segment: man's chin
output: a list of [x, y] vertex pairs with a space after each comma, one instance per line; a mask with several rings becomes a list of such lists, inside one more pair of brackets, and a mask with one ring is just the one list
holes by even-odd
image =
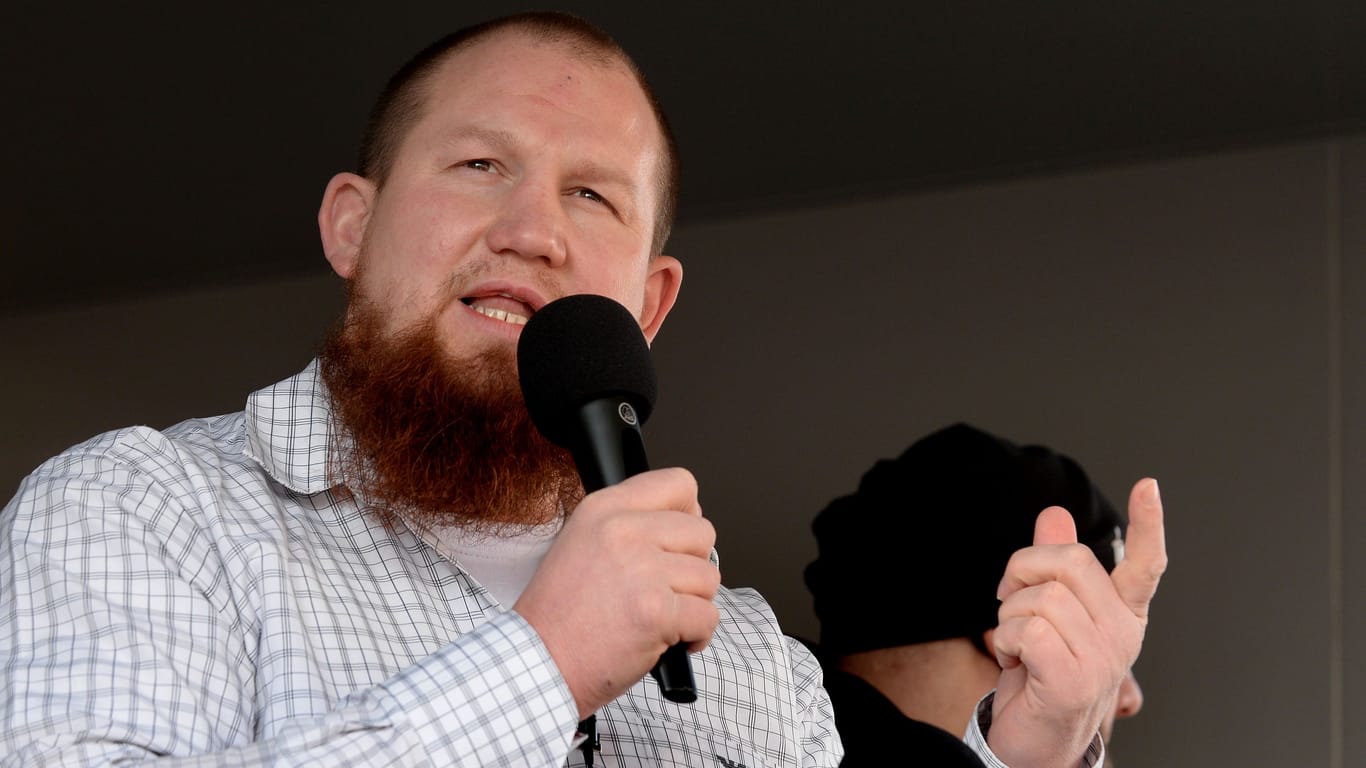
[[351, 439], [348, 451], [336, 457], [342, 478], [386, 509], [426, 522], [465, 523], [474, 527], [540, 524], [575, 506], [582, 493], [571, 455], [544, 439], [530, 422], [518, 383], [515, 344], [491, 343], [480, 352], [453, 354], [441, 338], [435, 320], [392, 336], [382, 332], [377, 317], [362, 307], [351, 315], [346, 329], [330, 336], [321, 355], [322, 374], [338, 418]]

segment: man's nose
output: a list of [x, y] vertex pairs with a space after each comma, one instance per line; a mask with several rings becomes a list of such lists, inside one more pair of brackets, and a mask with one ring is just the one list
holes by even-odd
[[1115, 714], [1117, 718], [1125, 718], [1134, 716], [1140, 711], [1143, 705], [1143, 695], [1142, 690], [1134, 674], [1130, 671], [1121, 685], [1117, 700]]
[[492, 251], [499, 254], [534, 259], [544, 259], [550, 266], [557, 267], [563, 265], [567, 257], [566, 231], [568, 224], [563, 207], [563, 201], [557, 190], [549, 188], [543, 184], [524, 181], [516, 186], [501, 202], [501, 207], [495, 220], [486, 233], [486, 241]]

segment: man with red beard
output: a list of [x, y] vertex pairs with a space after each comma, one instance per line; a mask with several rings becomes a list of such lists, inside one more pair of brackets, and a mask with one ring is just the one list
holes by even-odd
[[[346, 316], [314, 365], [249, 397], [244, 412], [155, 431], [136, 427], [100, 436], [51, 460], [26, 479], [0, 519], [1, 754], [18, 764], [91, 763], [197, 756], [214, 765], [551, 765], [830, 766], [842, 753], [816, 661], [782, 632], [769, 606], [752, 590], [722, 588], [694, 477], [682, 469], [654, 470], [584, 497], [567, 456], [538, 438], [519, 399], [514, 352], [522, 323], [559, 296], [593, 292], [621, 302], [652, 341], [678, 295], [682, 266], [664, 253], [676, 196], [677, 162], [668, 127], [635, 65], [609, 37], [571, 16], [530, 13], [443, 37], [398, 71], [378, 101], [363, 141], [359, 173], [340, 173], [328, 184], [318, 216], [324, 255], [351, 287]], [[1058, 621], [1052, 635], [1018, 631], [999, 644], [1019, 661], [1002, 679], [989, 732], [972, 723], [980, 753], [1016, 766], [1090, 764], [1100, 702], [1138, 653], [1145, 611], [1160, 572], [1160, 507], [1150, 515], [1147, 580], [1109, 590], [1053, 529], [1010, 576], [1020, 611]], [[682, 641], [692, 650], [700, 698], [690, 705], [665, 701], [646, 673], [665, 649]], [[596, 715], [596, 739], [577, 727]]]

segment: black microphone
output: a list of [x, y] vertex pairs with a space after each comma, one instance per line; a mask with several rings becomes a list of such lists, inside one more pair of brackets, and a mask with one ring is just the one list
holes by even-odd
[[[649, 469], [640, 427], [652, 412], [657, 392], [655, 373], [649, 347], [634, 317], [624, 306], [607, 297], [581, 293], [554, 300], [533, 314], [520, 334], [517, 356], [520, 384], [532, 420], [546, 439], [571, 451], [586, 492], [591, 493]], [[685, 643], [680, 642], [668, 648], [651, 671], [667, 700], [689, 704], [698, 698]]]

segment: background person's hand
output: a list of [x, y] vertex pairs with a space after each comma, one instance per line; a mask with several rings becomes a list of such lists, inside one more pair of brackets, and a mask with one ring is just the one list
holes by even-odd
[[1058, 506], [1044, 510], [1037, 519], [1033, 546], [1017, 552], [1009, 562], [997, 595], [1003, 600], [994, 637], [994, 650], [1003, 669], [993, 704], [992, 722], [987, 737], [992, 751], [1012, 768], [1073, 768], [1078, 765], [1104, 717], [1112, 708], [1120, 686], [1139, 654], [1149, 615], [1149, 607], [1167, 563], [1161, 502], [1155, 479], [1139, 480], [1130, 494], [1126, 558], [1109, 574], [1086, 546], [1077, 543], [1076, 529], [1070, 514]]

